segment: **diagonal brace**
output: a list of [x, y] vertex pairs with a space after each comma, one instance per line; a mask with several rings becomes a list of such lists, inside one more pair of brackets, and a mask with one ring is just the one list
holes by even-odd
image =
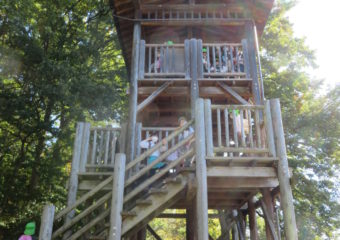
[[234, 98], [239, 102], [244, 105], [250, 105], [246, 100], [242, 98], [239, 94], [230, 87], [224, 83], [218, 82], [217, 83], [221, 88], [227, 92]]
[[149, 96], [142, 102], [137, 106], [137, 113], [139, 112], [152, 102], [155, 98], [167, 88], [172, 82], [173, 81], [168, 81], [162, 85]]

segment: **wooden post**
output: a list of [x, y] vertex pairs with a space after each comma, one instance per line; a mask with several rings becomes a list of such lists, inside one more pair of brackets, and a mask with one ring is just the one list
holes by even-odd
[[145, 63], [145, 40], [141, 40], [140, 42], [139, 53], [139, 69], [138, 73], [139, 77], [137, 78], [142, 79], [144, 79]]
[[197, 224], [197, 240], [208, 240], [208, 205], [207, 182], [207, 173], [205, 155], [206, 157], [205, 144], [205, 135], [204, 112], [204, 99], [196, 99], [195, 116], [195, 134], [196, 164], [197, 192], [196, 197], [196, 202]]
[[135, 132], [135, 128], [137, 112], [138, 88], [138, 69], [139, 55], [139, 51], [141, 32], [141, 26], [140, 22], [135, 22], [134, 25], [133, 39], [131, 63], [131, 77], [130, 81], [129, 110], [129, 116], [127, 130], [126, 149], [126, 153], [127, 163], [133, 160], [134, 152]]
[[196, 214], [195, 203], [193, 202], [192, 206], [188, 207], [186, 210], [186, 239], [189, 240], [193, 240], [197, 239], [196, 234], [195, 235], [196, 231], [195, 226], [197, 226], [196, 223]]
[[279, 158], [278, 167], [278, 176], [280, 187], [281, 203], [281, 207], [283, 211], [284, 221], [285, 235], [288, 240], [294, 240], [298, 239], [297, 229], [294, 209], [293, 200], [292, 190], [290, 185], [289, 176], [289, 172], [285, 141], [282, 120], [280, 104], [279, 99], [270, 99], [271, 112], [273, 123], [274, 131], [276, 146], [276, 153]]
[[39, 240], [51, 240], [53, 228], [54, 215], [55, 211], [55, 207], [53, 204], [49, 204], [44, 207], [43, 213], [41, 219], [40, 229], [39, 236]]
[[[67, 207], [73, 205], [76, 201], [77, 192], [78, 186], [78, 175], [80, 162], [82, 141], [84, 130], [83, 132], [84, 127], [84, 123], [82, 122], [78, 122], [77, 125], [76, 134], [74, 144], [73, 154], [72, 161], [70, 177], [68, 191]], [[68, 223], [73, 217], [76, 211], [72, 210], [65, 217], [65, 223]], [[64, 234], [63, 239], [67, 239], [70, 235], [71, 233], [68, 231]]]
[[[142, 125], [143, 124], [138, 122], [136, 125], [136, 134], [135, 147], [136, 151], [135, 152], [135, 157], [139, 156], [141, 154], [141, 150], [139, 142], [140, 143], [141, 141]], [[134, 169], [134, 173], [137, 173], [139, 171], [140, 163], [139, 163], [135, 165]]]
[[197, 75], [198, 71], [197, 70], [197, 40], [195, 39], [191, 39], [190, 42], [190, 62], [191, 82], [191, 113], [192, 119], [195, 115], [195, 109], [196, 99], [198, 99], [199, 95], [199, 89]]
[[114, 171], [114, 177], [113, 182], [112, 193], [111, 210], [110, 221], [109, 240], [120, 240], [121, 238], [121, 233], [122, 219], [121, 212], [123, 208], [124, 189], [125, 167], [125, 154], [119, 154], [116, 154], [115, 160]]
[[212, 120], [211, 99], [205, 99], [204, 102], [204, 112], [205, 130], [206, 152], [207, 156], [212, 157], [213, 155], [213, 139]]
[[86, 170], [86, 165], [87, 161], [89, 144], [90, 136], [90, 130], [91, 124], [89, 123], [84, 123], [83, 132], [83, 134], [81, 146], [81, 152], [79, 170], [81, 172], [85, 172]]
[[249, 62], [249, 69], [251, 74], [252, 80], [252, 93], [255, 101], [255, 105], [262, 105], [262, 101], [260, 93], [259, 83], [258, 76], [256, 60], [256, 53], [255, 49], [256, 49], [255, 43], [254, 30], [254, 23], [251, 21], [247, 21], [245, 25], [245, 29], [247, 41]]
[[250, 240], [258, 240], [257, 226], [256, 215], [254, 203], [254, 197], [248, 201], [249, 223], [250, 235]]
[[232, 229], [232, 240], [239, 240], [239, 235], [237, 225], [238, 224], [234, 223]]
[[270, 108], [270, 104], [269, 100], [265, 100], [264, 112], [265, 118], [264, 117], [265, 124], [267, 141], [268, 145], [269, 151], [270, 156], [275, 157], [276, 157], [275, 143], [274, 136], [272, 120]]
[[185, 78], [188, 79], [190, 78], [190, 42], [187, 38], [184, 43], [185, 57], [185, 67], [184, 65], [185, 71]]
[[119, 149], [119, 153], [125, 153], [126, 139], [127, 129], [127, 125], [126, 123], [122, 123], [121, 125], [121, 129], [120, 134], [118, 141]]
[[[272, 222], [274, 222], [274, 211], [272, 197], [270, 192], [269, 189], [262, 189], [263, 201], [266, 206], [266, 208], [268, 211], [267, 215], [268, 214], [267, 218]], [[266, 222], [265, 226], [266, 230], [266, 238], [267, 240], [271, 240], [273, 239], [271, 230], [269, 224], [270, 224], [268, 220], [265, 218]]]
[[244, 68], [246, 75], [247, 78], [250, 78], [251, 76], [250, 72], [249, 59], [248, 48], [248, 44], [246, 39], [242, 39], [241, 43], [242, 43], [243, 54], [244, 62]]
[[203, 78], [203, 44], [201, 39], [200, 39], [198, 40], [197, 41], [197, 71], [198, 69], [197, 77], [198, 79]]

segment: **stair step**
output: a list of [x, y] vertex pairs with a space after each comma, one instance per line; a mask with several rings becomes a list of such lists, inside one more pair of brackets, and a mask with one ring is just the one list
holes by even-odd
[[136, 201], [136, 205], [147, 206], [152, 205], [152, 200], [147, 200], [149, 199], [144, 200], [140, 199]]
[[176, 178], [169, 178], [164, 180], [163, 183], [166, 184], [171, 183], [176, 184], [180, 184], [182, 181], [182, 179], [178, 177], [174, 177]]
[[91, 236], [87, 239], [92, 240], [105, 240], [108, 238], [104, 236]]
[[78, 177], [80, 181], [82, 179], [93, 180], [100, 180], [108, 177], [113, 175], [113, 173], [111, 172], [84, 172], [82, 173], [78, 173]]
[[121, 214], [122, 217], [125, 218], [129, 217], [133, 217], [137, 216], [137, 213], [133, 211], [122, 211]]
[[155, 188], [151, 188], [149, 191], [149, 194], [167, 194], [168, 192], [168, 190], [164, 188], [159, 189]]

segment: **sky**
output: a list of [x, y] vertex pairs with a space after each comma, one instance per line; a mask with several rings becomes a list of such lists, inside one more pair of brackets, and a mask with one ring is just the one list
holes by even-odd
[[293, 24], [294, 32], [297, 37], [306, 37], [306, 44], [312, 49], [316, 51], [316, 62], [319, 68], [311, 71], [310, 73], [313, 78], [325, 80], [325, 84], [331, 87], [340, 84], [340, 17], [340, 0], [298, 0], [298, 4], [288, 12], [288, 17]]

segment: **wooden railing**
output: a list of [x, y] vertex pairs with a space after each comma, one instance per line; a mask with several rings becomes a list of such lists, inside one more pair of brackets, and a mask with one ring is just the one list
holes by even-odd
[[[178, 5], [174, 7], [170, 5], [160, 6], [162, 5], [146, 5], [141, 8], [142, 19], [149, 20], [155, 20], [159, 21], [164, 20], [171, 21], [186, 20], [217, 20], [240, 19], [244, 19], [245, 15], [242, 9], [228, 5], [228, 7], [225, 5], [218, 5], [211, 5], [208, 9], [204, 6], [196, 5], [191, 6], [189, 5]], [[148, 20], [144, 23], [147, 24]]]
[[[170, 134], [166, 137], [162, 139], [164, 141], [158, 141], [152, 148], [148, 149], [140, 155], [138, 156], [131, 162], [126, 165], [126, 172], [128, 172], [141, 162], [145, 162], [155, 151], [161, 151], [160, 155], [151, 163], [147, 164], [141, 164], [142, 168], [129, 177], [125, 182], [125, 186], [126, 190], [129, 190], [124, 197], [124, 203], [127, 203], [129, 201], [163, 176], [169, 172], [169, 170], [174, 168], [181, 163], [186, 159], [193, 156], [194, 152], [192, 148], [188, 149], [188, 145], [193, 142], [194, 135], [190, 129], [193, 122], [192, 120], [183, 126], [175, 130]], [[164, 167], [160, 168], [157, 173], [147, 178], [142, 178], [143, 176], [147, 176], [157, 164], [164, 164]], [[177, 151], [177, 158], [170, 162], [166, 162], [167, 157]], [[166, 131], [171, 129], [164, 129], [161, 131]], [[164, 151], [160, 150], [165, 147]], [[187, 149], [184, 152], [183, 149]]]
[[[109, 216], [110, 212], [110, 206], [112, 194], [112, 191], [102, 191], [107, 185], [112, 186], [113, 176], [110, 176], [99, 184], [94, 188], [90, 191], [83, 195], [73, 204], [65, 208], [55, 215], [53, 226], [59, 226], [54, 230], [52, 235], [52, 239], [61, 239], [62, 235], [66, 234], [68, 239], [77, 239], [85, 233], [91, 230], [91, 228], [99, 223]], [[67, 217], [70, 213], [72, 217], [68, 219]], [[66, 217], [66, 220], [63, 219]]]
[[202, 50], [203, 54], [203, 58], [202, 62], [203, 66], [203, 74], [205, 77], [210, 76], [217, 76], [221, 77], [230, 76], [241, 78], [250, 77], [248, 72], [247, 55], [243, 48], [243, 45], [238, 43], [205, 43]]
[[[162, 141], [165, 138], [169, 136], [172, 132], [176, 130], [176, 128], [174, 127], [142, 127], [141, 134], [141, 139], [145, 139], [151, 136], [150, 135], [150, 134], [154, 134], [154, 135], [158, 136], [158, 141]], [[176, 139], [172, 139], [171, 144], [171, 146], [174, 146], [175, 140]]]
[[208, 135], [208, 141], [211, 141], [214, 153], [223, 153], [224, 155], [231, 156], [236, 152], [241, 153], [249, 153], [268, 154], [269, 152], [268, 144], [266, 136], [266, 122], [260, 121], [260, 115], [264, 115], [264, 106], [244, 105], [211, 105], [208, 115], [211, 116], [210, 124], [212, 124], [210, 137]]
[[114, 161], [115, 155], [117, 151], [117, 145], [120, 134], [121, 128], [117, 127], [112, 127], [109, 126], [105, 127], [92, 127], [90, 131], [89, 142], [89, 149], [86, 161], [86, 168], [91, 169], [89, 168], [94, 168], [102, 166], [114, 166]]
[[153, 78], [157, 77], [159, 78], [166, 77], [189, 78], [189, 67], [187, 66], [189, 61], [189, 49], [183, 44], [166, 43], [162, 44], [145, 44], [145, 40], [142, 40], [140, 46], [139, 78], [140, 79], [149, 78]]

